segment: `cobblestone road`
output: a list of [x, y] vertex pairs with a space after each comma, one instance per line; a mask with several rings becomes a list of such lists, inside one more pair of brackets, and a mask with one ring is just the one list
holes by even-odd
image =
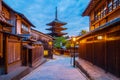
[[54, 56], [55, 59], [51, 60], [50, 60], [44, 64], [40, 66], [33, 71], [29, 74], [27, 75], [23, 78], [20, 80], [87, 80], [83, 74], [81, 73], [80, 72], [77, 68], [73, 68], [71, 64], [70, 63], [70, 58], [68, 57], [58, 56]]

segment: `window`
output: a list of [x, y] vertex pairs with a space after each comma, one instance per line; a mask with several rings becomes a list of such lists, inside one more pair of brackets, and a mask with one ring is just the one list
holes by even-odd
[[105, 16], [106, 14], [106, 6], [104, 4], [101, 9], [101, 18]]
[[113, 0], [113, 9], [117, 8], [117, 6], [118, 0]]
[[22, 24], [22, 28], [23, 30], [28, 32], [29, 31], [28, 27], [24, 24]]
[[99, 20], [101, 17], [101, 10], [100, 9], [96, 11], [95, 14], [95, 20]]
[[108, 3], [108, 12], [111, 12], [113, 8], [112, 5], [112, 0], [110, 0]]

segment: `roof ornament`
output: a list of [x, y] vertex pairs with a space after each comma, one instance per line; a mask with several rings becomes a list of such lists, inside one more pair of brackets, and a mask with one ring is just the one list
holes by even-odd
[[55, 16], [55, 20], [58, 20], [57, 8], [56, 6]]

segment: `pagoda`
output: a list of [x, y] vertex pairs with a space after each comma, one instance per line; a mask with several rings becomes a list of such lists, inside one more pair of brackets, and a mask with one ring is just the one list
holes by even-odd
[[53, 37], [60, 37], [67, 34], [68, 33], [64, 33], [61, 31], [68, 29], [66, 28], [61, 27], [65, 25], [68, 23], [63, 22], [58, 20], [57, 12], [57, 8], [56, 6], [55, 18], [56, 19], [51, 22], [45, 25], [52, 26], [49, 28], [45, 30], [49, 30], [51, 32], [47, 34], [50, 35]]

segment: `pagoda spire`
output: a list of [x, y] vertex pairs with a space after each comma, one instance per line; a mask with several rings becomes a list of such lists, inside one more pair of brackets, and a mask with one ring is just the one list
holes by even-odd
[[57, 8], [56, 6], [55, 16], [55, 20], [58, 20], [58, 17]]
[[51, 22], [45, 25], [51, 26], [52, 27], [45, 29], [51, 31], [51, 32], [47, 34], [50, 35], [54, 37], [60, 37], [67, 34], [68, 33], [64, 33], [61, 31], [68, 29], [66, 28], [61, 27], [65, 25], [68, 24], [59, 20], [58, 19], [57, 6], [55, 9], [55, 19]]

